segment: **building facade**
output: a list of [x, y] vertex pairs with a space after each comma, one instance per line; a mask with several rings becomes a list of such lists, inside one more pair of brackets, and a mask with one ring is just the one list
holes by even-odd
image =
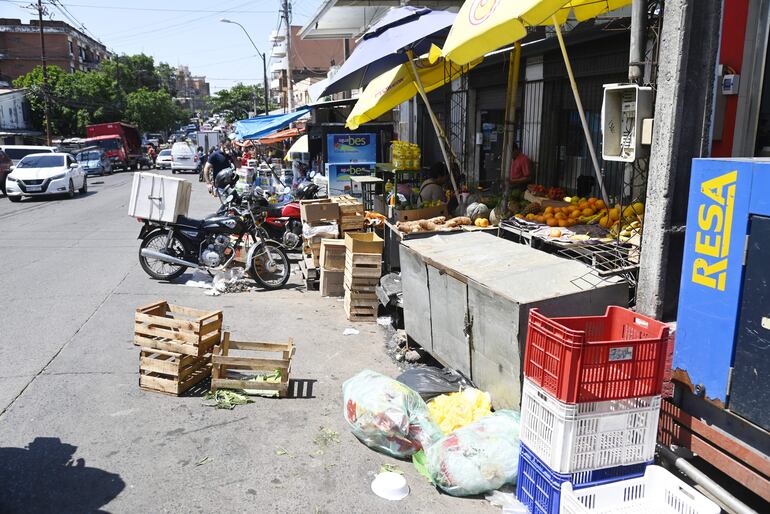
[[16, 144], [33, 143], [38, 142], [36, 138], [42, 134], [31, 129], [29, 110], [25, 89], [4, 89], [0, 88], [0, 141], [4, 144]]
[[[64, 22], [45, 19], [43, 23], [47, 63], [59, 67], [67, 72], [90, 71], [96, 68], [102, 60], [110, 58], [111, 54], [104, 45]], [[32, 20], [26, 25], [19, 19], [0, 18], [0, 81], [9, 83], [32, 70], [41, 64], [40, 23], [36, 20]]]
[[191, 113], [199, 113], [208, 114], [208, 99], [210, 96], [210, 85], [206, 80], [206, 76], [192, 76], [188, 66], [179, 66], [176, 71], [175, 80], [177, 95], [175, 99], [178, 103], [191, 111]]

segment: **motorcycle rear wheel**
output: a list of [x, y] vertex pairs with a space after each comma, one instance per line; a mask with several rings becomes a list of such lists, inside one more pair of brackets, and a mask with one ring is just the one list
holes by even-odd
[[[249, 274], [259, 286], [265, 289], [272, 290], [279, 289], [285, 286], [290, 277], [291, 271], [291, 267], [289, 259], [283, 249], [277, 244], [270, 242], [263, 243], [261, 248], [256, 250], [248, 269]], [[269, 261], [268, 255], [273, 260], [272, 265]]]
[[151, 277], [157, 280], [171, 281], [182, 275], [187, 269], [187, 267], [169, 263], [150, 258], [145, 257], [141, 255], [141, 250], [147, 248], [165, 253], [170, 249], [170, 255], [180, 258], [185, 258], [186, 253], [186, 247], [182, 240], [171, 234], [172, 240], [170, 245], [166, 244], [168, 243], [169, 232], [157, 231], [150, 234], [144, 238], [140, 246], [139, 253], [139, 259], [142, 269]]

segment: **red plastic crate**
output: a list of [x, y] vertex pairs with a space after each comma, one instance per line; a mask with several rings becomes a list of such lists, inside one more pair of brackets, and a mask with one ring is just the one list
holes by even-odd
[[604, 316], [549, 318], [539, 313], [537, 308], [530, 309], [524, 367], [525, 376], [561, 401], [567, 403], [592, 402], [661, 394], [670, 332], [666, 324], [617, 306], [609, 306]]

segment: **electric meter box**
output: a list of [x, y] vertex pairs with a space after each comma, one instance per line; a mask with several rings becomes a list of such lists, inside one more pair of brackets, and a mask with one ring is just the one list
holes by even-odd
[[652, 117], [652, 105], [653, 93], [651, 87], [644, 87], [633, 84], [605, 84], [604, 89], [602, 109], [602, 134], [603, 138], [602, 151], [603, 159], [609, 161], [634, 162], [640, 154], [642, 143], [642, 126], [644, 120]]

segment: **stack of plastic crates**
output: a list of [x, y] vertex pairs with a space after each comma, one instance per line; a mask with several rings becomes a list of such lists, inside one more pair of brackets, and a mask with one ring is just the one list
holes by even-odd
[[534, 309], [530, 311], [524, 367], [525, 380], [522, 394], [521, 449], [517, 495], [533, 514], [557, 514], [560, 510], [562, 484], [571, 483], [575, 490], [643, 476], [647, 465], [653, 461], [669, 331], [665, 324], [620, 307], [609, 307], [604, 316], [549, 318]]

